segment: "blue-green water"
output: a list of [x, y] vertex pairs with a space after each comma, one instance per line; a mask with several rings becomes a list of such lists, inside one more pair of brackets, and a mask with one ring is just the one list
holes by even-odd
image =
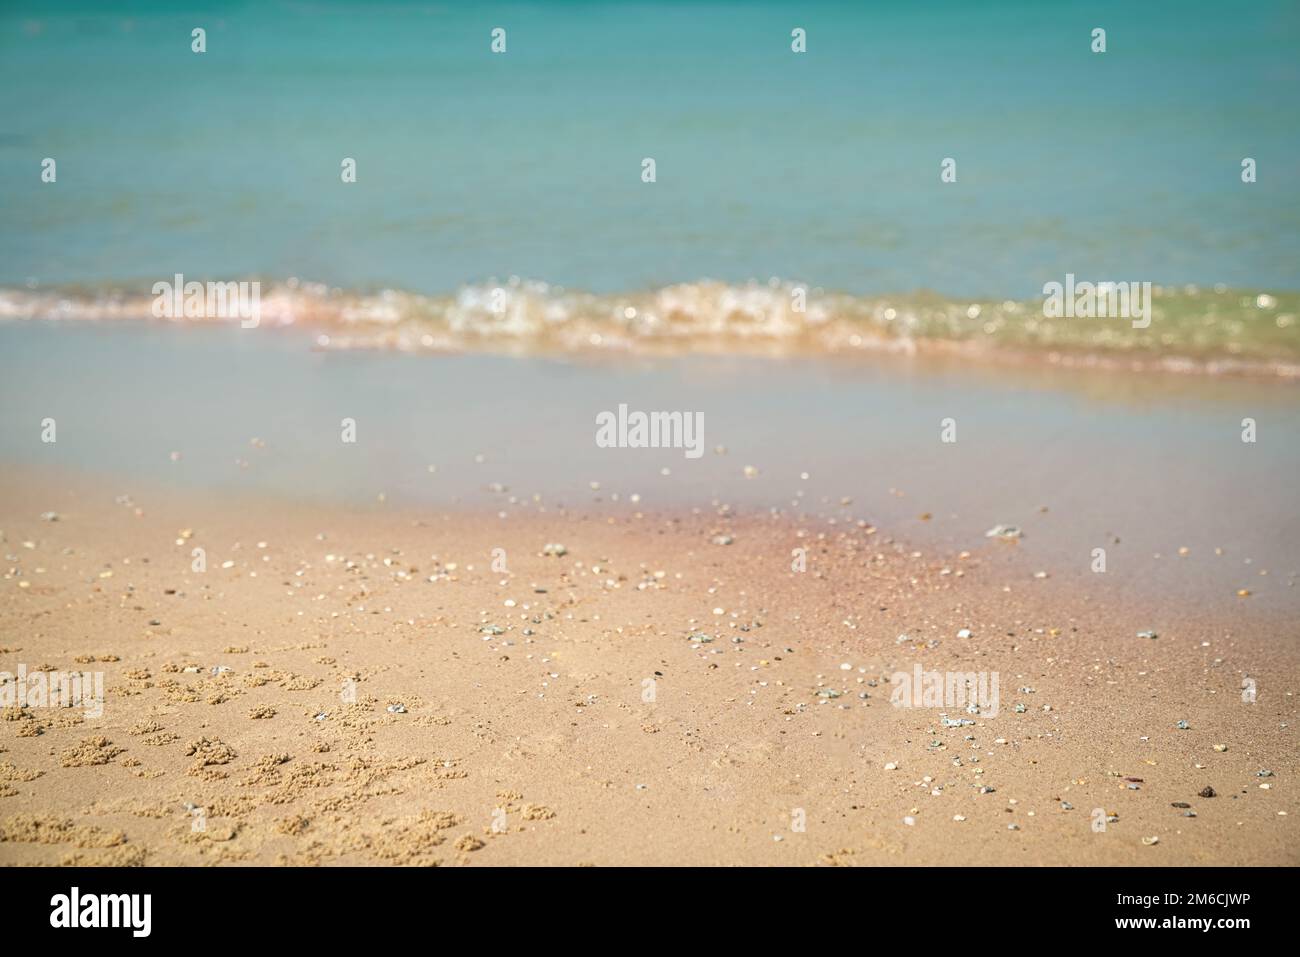
[[[951, 295], [1028, 297], [1067, 272], [1109, 279], [1287, 289], [1300, 287], [1300, 120], [1300, 7], [1293, 3], [639, 3], [466, 4], [259, 2], [219, 4], [65, 3], [6, 2], [0, 16], [0, 284], [149, 283], [163, 276], [298, 276], [346, 287], [448, 291], [468, 281], [515, 274], [598, 291], [637, 289], [708, 276], [732, 282], [775, 275], [865, 294], [931, 288]], [[507, 53], [490, 53], [491, 28], [507, 29]], [[358, 160], [358, 182], [340, 182], [342, 157]], [[807, 29], [808, 53], [790, 52], [792, 28]], [[1259, 182], [1241, 183], [1240, 161], [1257, 159]], [[957, 159], [957, 183], [940, 183], [942, 158]], [[1107, 53], [1090, 52], [1090, 30], [1107, 29]], [[207, 53], [191, 53], [190, 30], [207, 29]], [[58, 160], [57, 183], [39, 180], [45, 156]], [[642, 158], [657, 160], [657, 183], [641, 182]]]

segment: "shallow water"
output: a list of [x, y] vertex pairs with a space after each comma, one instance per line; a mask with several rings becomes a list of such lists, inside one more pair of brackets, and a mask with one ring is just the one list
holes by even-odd
[[[970, 367], [893, 358], [834, 362], [711, 357], [595, 363], [479, 355], [443, 356], [317, 351], [302, 333], [154, 324], [28, 324], [0, 325], [0, 460], [12, 465], [71, 469], [103, 478], [106, 497], [159, 483], [215, 492], [238, 490], [349, 505], [456, 506], [502, 508], [537, 494], [543, 504], [658, 512], [725, 504], [874, 522], [886, 534], [956, 549], [988, 546], [984, 532], [998, 523], [1019, 525], [1026, 537], [1014, 548], [1054, 576], [1086, 576], [1095, 546], [1108, 549], [1108, 581], [1194, 597], [1210, 583], [1224, 595], [1249, 587], [1293, 607], [1300, 535], [1300, 391], [1285, 383]], [[633, 410], [701, 413], [704, 455], [693, 460], [680, 448], [599, 448], [595, 417], [622, 404]], [[41, 420], [57, 421], [57, 443], [40, 442]], [[1257, 442], [1242, 443], [1242, 418], [1256, 419]], [[356, 421], [356, 443], [341, 441], [344, 418]], [[940, 441], [946, 418], [955, 420], [956, 442]]]

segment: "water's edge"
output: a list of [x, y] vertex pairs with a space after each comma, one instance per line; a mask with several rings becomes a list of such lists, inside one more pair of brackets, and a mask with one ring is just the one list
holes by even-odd
[[1143, 290], [1136, 284], [1078, 285], [1066, 300], [972, 300], [927, 292], [871, 296], [835, 292], [791, 280], [733, 284], [704, 280], [641, 291], [599, 294], [516, 278], [464, 286], [444, 296], [394, 290], [346, 290], [303, 281], [177, 282], [90, 287], [0, 288], [0, 320], [158, 320], [185, 323], [238, 323], [245, 328], [297, 326], [312, 329], [316, 348], [555, 355], [672, 355], [688, 353], [833, 356], [861, 353], [954, 354], [975, 360], [1041, 361], [1070, 366], [1300, 378], [1300, 293], [1151, 286]]

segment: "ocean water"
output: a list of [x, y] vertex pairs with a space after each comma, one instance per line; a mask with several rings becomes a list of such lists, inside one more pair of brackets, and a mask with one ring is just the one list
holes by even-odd
[[[554, 2], [521, 4], [264, 2], [176, 4], [8, 0], [0, 10], [0, 286], [47, 288], [78, 284], [143, 292], [162, 277], [304, 279], [352, 290], [397, 289], [437, 296], [495, 277], [520, 276], [599, 294], [652, 290], [708, 277], [734, 285], [775, 276], [848, 293], [882, 295], [928, 289], [953, 298], [1024, 299], [1065, 276], [1250, 290], [1297, 290], [1300, 255], [1300, 6], [1291, 2], [1036, 2], [816, 3]], [[791, 53], [790, 29], [807, 29], [808, 53]], [[1258, 183], [1241, 183], [1241, 158], [1257, 159]], [[1090, 30], [1107, 29], [1107, 53], [1090, 53]], [[357, 159], [358, 182], [340, 182], [341, 158]], [[42, 158], [57, 159], [58, 183], [40, 182]], [[190, 52], [190, 30], [207, 29], [207, 53]], [[492, 28], [507, 30], [507, 53], [489, 52]], [[957, 160], [957, 183], [939, 182], [944, 157]], [[642, 158], [656, 159], [657, 183], [640, 181]]]

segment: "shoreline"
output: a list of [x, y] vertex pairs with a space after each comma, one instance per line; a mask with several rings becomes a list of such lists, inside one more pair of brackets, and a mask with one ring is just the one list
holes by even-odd
[[[111, 484], [116, 494], [177, 488], [190, 494], [233, 495], [351, 509], [386, 503], [392, 507], [516, 512], [535, 502], [588, 513], [675, 512], [722, 507], [810, 521], [868, 522], [925, 548], [976, 549], [996, 524], [1020, 526], [1029, 575], [1042, 572], [1100, 594], [1154, 596], [1209, 610], [1246, 589], [1250, 605], [1297, 608], [1296, 492], [1286, 477], [1300, 469], [1300, 397], [1289, 384], [1239, 379], [1053, 374], [1047, 368], [1015, 375], [959, 364], [697, 357], [613, 364], [486, 356], [432, 358], [358, 352], [311, 352], [302, 335], [217, 328], [0, 326], [7, 375], [0, 377], [0, 460], [15, 476], [47, 469], [52, 487], [74, 479]], [[598, 423], [623, 405], [638, 411], [678, 413], [703, 426], [699, 459], [672, 448], [601, 448]], [[1106, 551], [1106, 576], [1095, 575], [1098, 548]], [[46, 442], [45, 421], [57, 422], [58, 442]]]
[[1048, 315], [1047, 300], [944, 296], [926, 291], [892, 295], [842, 293], [786, 281], [726, 283], [704, 279], [647, 290], [595, 294], [527, 280], [461, 286], [455, 293], [438, 295], [391, 289], [347, 290], [300, 280], [257, 282], [206, 283], [220, 293], [197, 291], [195, 303], [182, 305], [182, 275], [153, 298], [114, 287], [0, 288], [0, 322], [155, 323], [170, 326], [234, 326], [249, 334], [259, 328], [304, 330], [317, 350], [395, 352], [429, 355], [491, 355], [601, 362], [701, 356], [839, 360], [905, 358], [940, 364], [958, 362], [998, 369], [1065, 369], [1124, 375], [1162, 375], [1292, 382], [1300, 380], [1300, 342], [1294, 330], [1300, 293], [1158, 285], [1141, 318]]

